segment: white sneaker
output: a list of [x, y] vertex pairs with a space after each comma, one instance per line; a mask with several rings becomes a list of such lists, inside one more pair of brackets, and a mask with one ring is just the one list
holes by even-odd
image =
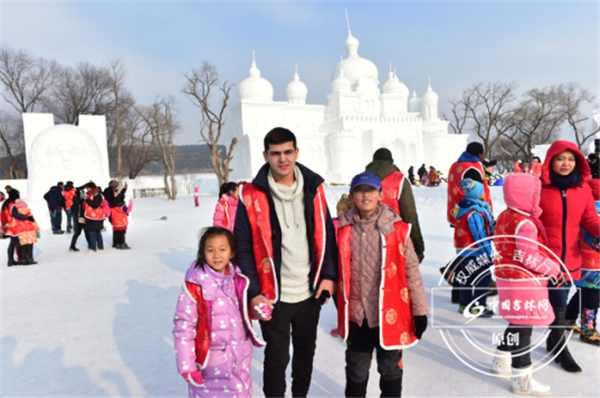
[[496, 375], [507, 376], [512, 375], [511, 364], [511, 353], [509, 352], [503, 351], [496, 349], [492, 363], [491, 369], [491, 373]]
[[94, 250], [90, 250], [85, 254], [90, 255], [95, 254], [98, 252]]
[[98, 247], [97, 252], [100, 252], [104, 250], [105, 249], [101, 249], [99, 248]]
[[512, 368], [513, 376], [511, 379], [511, 392], [518, 395], [537, 396], [547, 396], [551, 395], [551, 387], [535, 380], [532, 376], [532, 365], [522, 369]]

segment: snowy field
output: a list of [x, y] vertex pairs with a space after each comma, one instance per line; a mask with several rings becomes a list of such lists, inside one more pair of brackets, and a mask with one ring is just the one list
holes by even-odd
[[[176, 370], [173, 350], [172, 317], [185, 272], [196, 256], [199, 229], [211, 223], [217, 196], [201, 196], [200, 208], [194, 208], [192, 197], [181, 196], [173, 203], [161, 198], [136, 199], [127, 239], [132, 251], [111, 250], [112, 232], [104, 232], [105, 252], [86, 257], [85, 240], [80, 236], [78, 253], [68, 252], [70, 235], [56, 236], [45, 230], [35, 248], [36, 266], [5, 267], [7, 240], [0, 241], [1, 275], [1, 344], [0, 397], [28, 396], [33, 397], [60, 396], [80, 397], [103, 396], [127, 396], [166, 397], [187, 396], [186, 384]], [[478, 361], [484, 371], [491, 359], [466, 341], [468, 336], [490, 346], [489, 333], [453, 329], [443, 336], [442, 329], [433, 328], [431, 324], [418, 345], [404, 352], [403, 396], [510, 396], [509, 380], [491, 377], [475, 371]], [[441, 285], [438, 268], [446, 264], [453, 255], [452, 232], [445, 220], [446, 199], [445, 188], [416, 188], [415, 192], [421, 225], [426, 243], [426, 256], [421, 268], [429, 296], [436, 325], [461, 324], [461, 316], [450, 302], [448, 293], [431, 289]], [[336, 311], [331, 302], [324, 307], [321, 316], [310, 396], [344, 396], [344, 343], [328, 334], [336, 325]], [[583, 374], [569, 375], [553, 362], [535, 374], [537, 379], [551, 385], [554, 396], [599, 396], [599, 350], [572, 338], [569, 348], [583, 369]], [[263, 351], [255, 348], [253, 365], [254, 395], [261, 396]], [[475, 367], [469, 367], [456, 357], [446, 344], [449, 335], [460, 349], [474, 359]], [[373, 362], [368, 396], [379, 396], [377, 368]], [[338, 196], [348, 187], [330, 187], [327, 192], [331, 210]], [[495, 214], [503, 210], [501, 191], [494, 189]], [[501, 320], [492, 320], [482, 328], [496, 328], [499, 334], [507, 324]], [[536, 362], [545, 354], [545, 349], [538, 347], [532, 356]]]

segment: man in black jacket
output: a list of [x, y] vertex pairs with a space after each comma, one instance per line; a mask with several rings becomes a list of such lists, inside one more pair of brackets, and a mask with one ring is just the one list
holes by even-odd
[[289, 361], [290, 327], [294, 354], [292, 361], [292, 397], [306, 397], [310, 386], [320, 310], [319, 300], [323, 304], [332, 293], [338, 278], [335, 230], [326, 205], [322, 184], [324, 180], [312, 171], [296, 162], [299, 152], [294, 134], [285, 128], [274, 128], [264, 138], [264, 156], [266, 163], [259, 171], [252, 184], [242, 184], [234, 231], [237, 248], [237, 260], [240, 268], [250, 281], [249, 293], [250, 307], [254, 317], [259, 319], [263, 336], [267, 344], [265, 350], [263, 380], [263, 390], [266, 397], [283, 397], [286, 389], [285, 372]]
[[51, 217], [52, 230], [54, 234], [62, 234], [65, 232], [61, 229], [62, 217], [62, 210], [65, 205], [64, 197], [62, 194], [62, 190], [64, 185], [62, 182], [58, 182], [56, 186], [51, 187], [49, 191], [43, 196], [47, 203]]

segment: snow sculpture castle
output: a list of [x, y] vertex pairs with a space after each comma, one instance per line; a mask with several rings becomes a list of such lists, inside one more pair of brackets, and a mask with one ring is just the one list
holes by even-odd
[[340, 61], [332, 72], [332, 92], [327, 96], [328, 105], [306, 104], [308, 88], [300, 79], [297, 71], [286, 89], [287, 101], [273, 101], [274, 88], [261, 74], [254, 59], [248, 77], [238, 86], [239, 102], [232, 108], [233, 118], [233, 135], [239, 140], [234, 152], [232, 178], [249, 180], [254, 177], [260, 167], [264, 164], [263, 151], [263, 138], [268, 131], [277, 126], [288, 128], [296, 135], [300, 152], [299, 161], [321, 175], [330, 183], [347, 183], [371, 161], [373, 152], [382, 146], [391, 150], [396, 164], [405, 174], [411, 165], [417, 169], [424, 163], [445, 173], [466, 147], [468, 135], [448, 134], [448, 122], [438, 119], [438, 95], [432, 90], [431, 83], [422, 98], [418, 98], [415, 91], [409, 99], [409, 90], [390, 69], [387, 80], [380, 91], [379, 71], [374, 63], [358, 55], [359, 41], [350, 32], [344, 44], [348, 57]]

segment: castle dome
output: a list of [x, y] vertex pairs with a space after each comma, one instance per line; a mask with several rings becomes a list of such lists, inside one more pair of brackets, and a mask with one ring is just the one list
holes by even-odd
[[286, 93], [288, 100], [288, 102], [293, 103], [305, 103], [306, 98], [308, 90], [306, 85], [301, 81], [297, 72], [297, 70], [294, 76], [293, 81], [288, 84], [286, 89]]
[[269, 81], [261, 76], [260, 70], [256, 66], [256, 62], [253, 60], [251, 68], [249, 70], [249, 77], [241, 82], [238, 88], [238, 92], [240, 100], [253, 100], [272, 101], [274, 93], [273, 87]]
[[378, 82], [378, 70], [375, 64], [371, 61], [365, 58], [359, 57], [358, 52], [359, 42], [349, 31], [349, 35], [344, 44], [345, 49], [348, 53], [348, 58], [341, 60], [336, 66], [332, 74], [332, 81], [340, 74], [340, 70], [343, 69], [345, 77], [350, 80], [351, 84], [355, 84], [359, 78], [372, 78]]
[[351, 91], [351, 87], [352, 83], [345, 75], [345, 73], [344, 69], [340, 69], [339, 75], [336, 77], [332, 84], [332, 90], [333, 92], [344, 91]]

